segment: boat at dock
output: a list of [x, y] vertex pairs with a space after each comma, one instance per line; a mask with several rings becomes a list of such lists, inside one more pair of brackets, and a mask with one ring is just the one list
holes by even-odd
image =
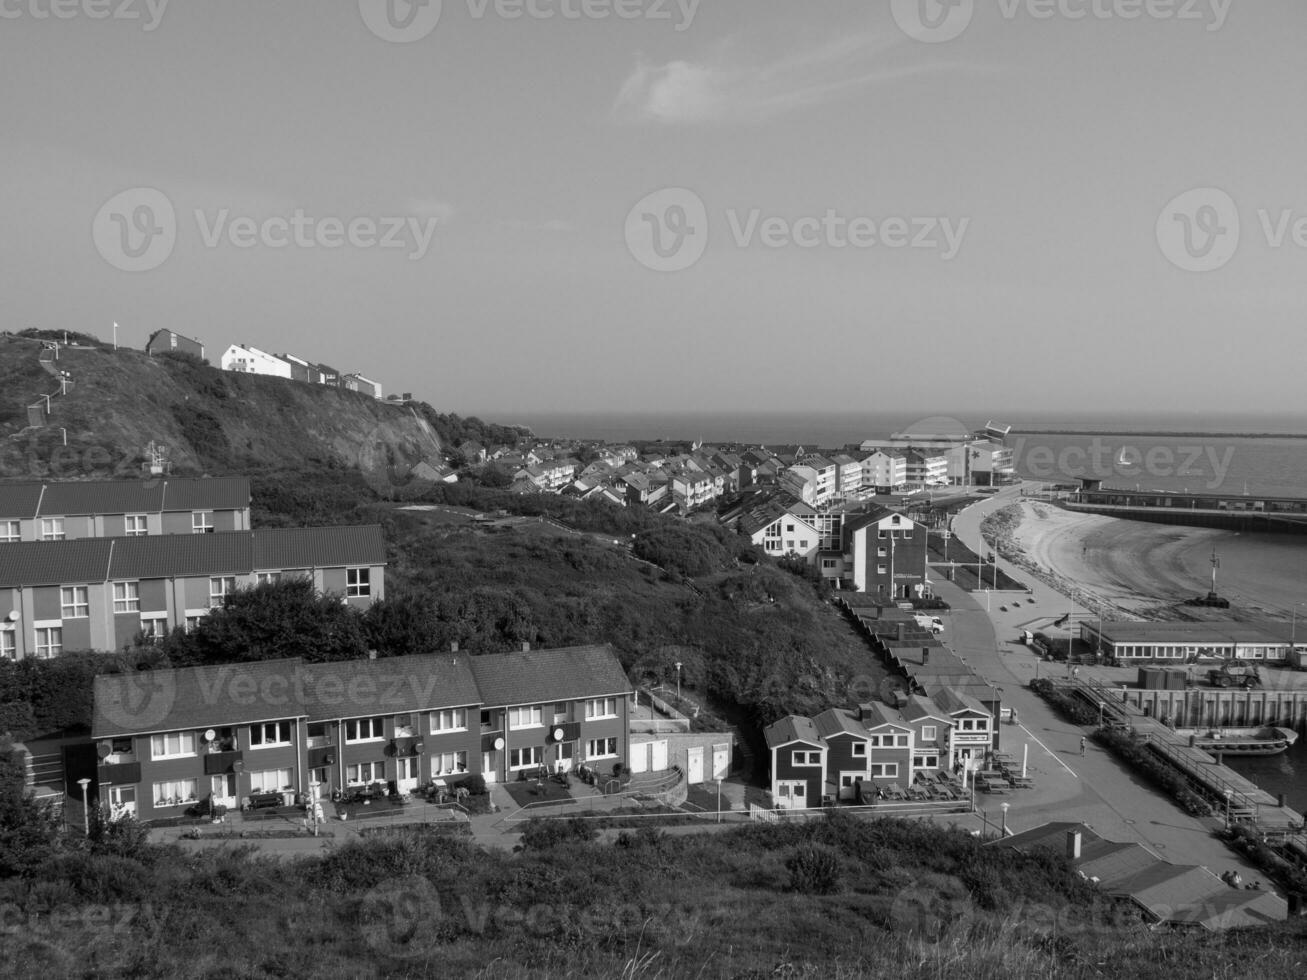
[[1283, 753], [1297, 741], [1298, 733], [1290, 729], [1270, 726], [1255, 728], [1222, 728], [1176, 729], [1174, 734], [1187, 740], [1195, 747], [1208, 752], [1219, 752], [1232, 755], [1273, 755]]

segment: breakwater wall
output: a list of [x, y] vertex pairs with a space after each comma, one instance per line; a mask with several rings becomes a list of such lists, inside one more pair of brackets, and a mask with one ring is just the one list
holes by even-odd
[[1114, 693], [1146, 716], [1180, 728], [1277, 726], [1307, 733], [1307, 691], [1279, 691], [1203, 688], [1176, 690], [1117, 688]]

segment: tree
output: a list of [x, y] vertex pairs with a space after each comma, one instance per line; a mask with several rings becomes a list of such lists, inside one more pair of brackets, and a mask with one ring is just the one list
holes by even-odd
[[18, 876], [33, 876], [56, 854], [62, 830], [61, 823], [51, 806], [36, 801], [26, 793], [25, 768], [21, 755], [14, 751], [14, 744], [9, 739], [0, 739], [0, 879]]
[[400, 656], [429, 653], [435, 648], [437, 637], [443, 628], [436, 606], [427, 593], [407, 592], [397, 596], [376, 601], [363, 615], [363, 625], [368, 646], [379, 651], [382, 656]]
[[274, 583], [266, 583], [227, 595], [223, 606], [210, 612], [191, 633], [175, 632], [163, 641], [163, 649], [174, 666], [271, 660], [298, 657], [313, 662], [363, 658], [369, 649], [362, 616], [338, 597], [317, 592], [307, 578], [294, 578]]

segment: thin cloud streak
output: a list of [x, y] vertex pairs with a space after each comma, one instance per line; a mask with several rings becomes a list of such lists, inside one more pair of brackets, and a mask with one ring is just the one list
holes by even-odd
[[703, 63], [676, 61], [657, 66], [641, 61], [622, 85], [613, 109], [615, 117], [622, 122], [688, 125], [721, 122], [760, 122], [839, 97], [853, 90], [950, 67], [936, 64], [886, 64], [905, 43], [899, 37], [864, 34], [843, 38], [765, 63], [734, 63], [724, 48]]

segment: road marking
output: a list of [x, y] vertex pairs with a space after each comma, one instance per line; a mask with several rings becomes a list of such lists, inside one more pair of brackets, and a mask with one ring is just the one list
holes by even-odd
[[1027, 728], [1022, 724], [1017, 726], [1023, 731], [1052, 758], [1070, 774], [1074, 777], [1078, 778], [1077, 774], [1059, 757], [1055, 754], [1036, 736]]

